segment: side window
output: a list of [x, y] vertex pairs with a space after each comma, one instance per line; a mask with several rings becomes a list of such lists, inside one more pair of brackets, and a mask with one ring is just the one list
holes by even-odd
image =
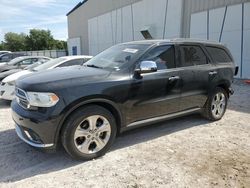
[[232, 62], [232, 60], [228, 53], [223, 49], [215, 47], [207, 47], [207, 49], [209, 53], [215, 62], [219, 63]]
[[181, 67], [185, 67], [197, 65], [202, 65], [207, 64], [208, 60], [202, 49], [198, 46], [188, 46], [184, 45], [186, 46], [180, 46], [181, 62]]
[[72, 66], [76, 65], [82, 65], [83, 64], [83, 60], [81, 59], [77, 59], [75, 60], [71, 60], [64, 63], [57, 67], [60, 67]]
[[85, 63], [90, 60], [90, 58], [86, 58], [82, 61]]
[[1, 58], [4, 62], [5, 60], [8, 61], [12, 59], [12, 55], [11, 54], [7, 54], [1, 57], [3, 58]]
[[41, 58], [36, 61], [38, 62], [44, 63], [50, 60], [47, 59]]
[[155, 61], [157, 65], [158, 70], [161, 70], [175, 68], [175, 51], [174, 46], [166, 45], [168, 46], [160, 46], [153, 49], [146, 54], [142, 59], [144, 61]]
[[31, 59], [27, 59], [22, 61], [18, 64], [23, 65], [28, 65], [32, 64], [33, 60]]

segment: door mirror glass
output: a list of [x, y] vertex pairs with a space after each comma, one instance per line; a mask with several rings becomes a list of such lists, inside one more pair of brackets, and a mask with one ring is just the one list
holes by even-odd
[[157, 66], [156, 62], [152, 61], [142, 61], [140, 64], [139, 68], [135, 70], [137, 71], [135, 72], [141, 73], [139, 74], [149, 73], [156, 72], [157, 70]]

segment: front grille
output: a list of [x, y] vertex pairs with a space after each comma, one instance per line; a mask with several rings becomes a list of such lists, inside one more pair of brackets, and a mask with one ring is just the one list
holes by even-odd
[[29, 108], [29, 103], [27, 97], [26, 92], [19, 88], [16, 88], [15, 92], [18, 104], [22, 107], [26, 109]]

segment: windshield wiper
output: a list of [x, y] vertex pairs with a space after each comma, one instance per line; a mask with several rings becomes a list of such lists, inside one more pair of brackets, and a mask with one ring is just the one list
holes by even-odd
[[94, 68], [103, 69], [103, 67], [101, 67], [91, 64], [87, 64], [89, 65], [85, 65], [85, 66]]

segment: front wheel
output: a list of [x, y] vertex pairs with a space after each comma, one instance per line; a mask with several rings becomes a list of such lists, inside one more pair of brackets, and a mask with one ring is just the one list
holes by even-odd
[[220, 120], [224, 115], [227, 107], [228, 101], [228, 96], [226, 92], [223, 88], [216, 88], [213, 93], [209, 96], [207, 101], [204, 107], [203, 114], [207, 119], [214, 121]]
[[66, 151], [74, 158], [80, 160], [90, 160], [101, 156], [105, 154], [110, 148], [116, 136], [117, 129], [115, 120], [113, 116], [109, 111], [102, 107], [93, 105], [91, 106], [83, 107], [72, 114], [65, 124], [62, 133], [62, 143]]

